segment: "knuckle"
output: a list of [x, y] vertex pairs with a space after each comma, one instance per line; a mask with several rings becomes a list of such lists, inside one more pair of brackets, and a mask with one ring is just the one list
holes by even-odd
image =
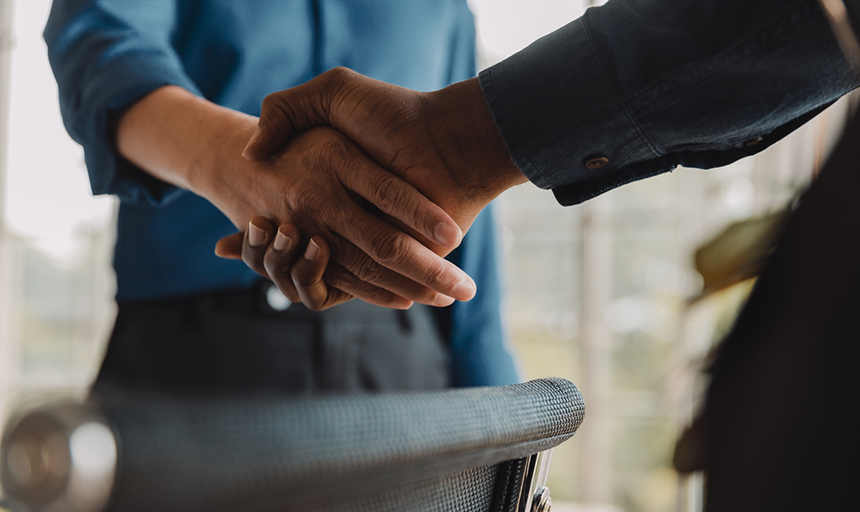
[[326, 106], [330, 106], [335, 98], [343, 94], [342, 91], [347, 84], [352, 80], [355, 73], [347, 68], [341, 66], [332, 69], [318, 76], [315, 80], [319, 80], [320, 87], [314, 88], [314, 103], [326, 109]]
[[348, 81], [354, 76], [355, 72], [348, 68], [343, 66], [339, 66], [332, 69], [325, 73], [326, 77], [330, 84], [344, 82]]
[[286, 105], [282, 100], [282, 95], [279, 91], [268, 95], [264, 98], [262, 103], [261, 112], [265, 113], [267, 117], [272, 116], [283, 117], [287, 117], [287, 110], [285, 109]]
[[315, 297], [306, 297], [303, 303], [307, 308], [313, 311], [321, 311], [325, 309], [325, 301], [319, 298]]
[[329, 264], [324, 271], [324, 281], [329, 285], [336, 288], [341, 288], [344, 284], [349, 282], [350, 273], [338, 264]]
[[314, 277], [306, 272], [298, 265], [292, 269], [291, 276], [294, 283], [298, 288], [309, 289], [313, 287], [316, 283]]
[[339, 137], [334, 136], [330, 128], [318, 127], [305, 132], [299, 140], [303, 147], [299, 164], [306, 175], [313, 178], [316, 182], [336, 180], [339, 174], [353, 165], [354, 158], [350, 154], [347, 143]]
[[282, 294], [288, 298], [292, 302], [301, 302], [301, 299], [293, 282], [290, 275], [283, 277], [274, 279], [273, 282]]
[[283, 262], [268, 254], [267, 254], [263, 262], [263, 266], [265, 270], [272, 279], [277, 282], [283, 279], [289, 279], [291, 276], [291, 267]]
[[298, 295], [291, 289], [291, 281], [278, 278], [276, 278], [271, 281], [281, 293], [283, 295], [292, 302], [295, 302], [299, 299], [293, 298]]
[[325, 283], [315, 269], [311, 263], [306, 260], [300, 260], [293, 266], [290, 274], [293, 282], [298, 288], [309, 292], [318, 289], [325, 289]]
[[400, 264], [407, 258], [409, 246], [409, 236], [401, 232], [392, 232], [386, 231], [371, 237], [370, 244], [371, 257], [377, 262], [386, 267], [391, 268]]
[[424, 275], [425, 279], [424, 282], [429, 286], [436, 289], [443, 287], [450, 282], [445, 266], [437, 264], [426, 270]]
[[369, 186], [373, 193], [372, 202], [382, 211], [389, 214], [406, 209], [408, 200], [404, 191], [398, 186], [395, 178], [389, 175], [381, 174], [373, 177], [369, 180]]
[[329, 130], [320, 129], [320, 135], [325, 135], [319, 137], [315, 146], [315, 151], [318, 164], [326, 165], [335, 160], [339, 166], [347, 165], [352, 163], [353, 159], [349, 157], [349, 150], [345, 139], [341, 136], [336, 136]]
[[296, 187], [297, 189], [292, 191], [290, 203], [292, 204], [295, 211], [306, 214], [317, 214], [327, 209], [328, 201], [323, 192], [317, 188], [304, 186], [305, 187]]
[[279, 93], [275, 92], [276, 93], [271, 93], [265, 96], [262, 102], [262, 106], [263, 110], [265, 110], [272, 107], [280, 102]]
[[355, 276], [362, 281], [369, 283], [378, 283], [382, 282], [386, 274], [385, 269], [376, 262], [370, 259], [366, 259], [362, 261], [355, 267], [354, 272]]
[[287, 297], [292, 303], [302, 303], [301, 297], [293, 288], [284, 286], [279, 286], [279, 289], [283, 295]]
[[439, 294], [428, 288], [424, 287], [417, 293], [416, 293], [414, 298], [411, 299], [417, 302], [425, 304], [435, 304], [438, 298], [439, 298]]

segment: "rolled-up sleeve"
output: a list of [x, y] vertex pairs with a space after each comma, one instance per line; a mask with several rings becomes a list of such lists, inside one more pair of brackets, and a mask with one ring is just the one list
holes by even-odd
[[157, 205], [169, 202], [184, 191], [152, 177], [126, 160], [117, 152], [114, 131], [117, 118], [129, 105], [149, 92], [163, 85], [177, 85], [199, 95], [197, 87], [185, 73], [182, 64], [171, 43], [175, 23], [176, 7], [174, 0], [55, 0], [44, 33], [51, 65], [58, 83], [62, 117], [67, 130], [73, 139], [83, 146], [93, 194], [115, 194], [128, 203]]
[[836, 99], [858, 86], [858, 78], [844, 58], [815, 0], [639, 0], [612, 0], [604, 6], [587, 10], [587, 14], [480, 74], [480, 83], [487, 103], [515, 163], [532, 182], [542, 188], [551, 188], [562, 205], [576, 204], [625, 183], [662, 173], [680, 165], [703, 168], [718, 167], [765, 149], [813, 117]]

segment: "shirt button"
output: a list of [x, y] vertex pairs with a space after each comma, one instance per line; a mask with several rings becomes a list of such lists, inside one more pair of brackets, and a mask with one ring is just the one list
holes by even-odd
[[276, 311], [285, 311], [293, 304], [287, 297], [282, 294], [276, 286], [270, 285], [266, 292], [266, 301], [271, 308]]
[[595, 170], [600, 169], [604, 167], [609, 163], [609, 159], [607, 157], [598, 155], [585, 158], [584, 164], [587, 168], [591, 170]]
[[760, 137], [756, 137], [745, 142], [745, 145], [747, 148], [755, 146], [764, 140]]

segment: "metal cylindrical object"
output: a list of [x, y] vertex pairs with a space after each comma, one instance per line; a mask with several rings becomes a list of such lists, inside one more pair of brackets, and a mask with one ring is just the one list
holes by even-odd
[[34, 410], [10, 424], [0, 446], [0, 481], [8, 498], [17, 506], [29, 512], [99, 512], [108, 503], [115, 478], [117, 459], [117, 445], [115, 436], [104, 420], [91, 410], [79, 406], [60, 406]]
[[535, 493], [532, 503], [532, 512], [551, 512], [552, 501], [549, 488], [545, 487], [540, 487]]

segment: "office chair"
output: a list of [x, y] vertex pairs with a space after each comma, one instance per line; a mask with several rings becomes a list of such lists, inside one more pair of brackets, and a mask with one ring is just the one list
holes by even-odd
[[140, 397], [115, 403], [62, 404], [32, 409], [9, 422], [0, 453], [0, 480], [14, 512], [59, 511], [260, 512], [319, 510], [346, 511], [548, 511], [552, 501], [543, 483], [546, 471], [537, 456], [571, 437], [584, 418], [584, 401], [575, 386], [564, 379], [544, 379], [511, 386], [430, 391], [258, 398]]

